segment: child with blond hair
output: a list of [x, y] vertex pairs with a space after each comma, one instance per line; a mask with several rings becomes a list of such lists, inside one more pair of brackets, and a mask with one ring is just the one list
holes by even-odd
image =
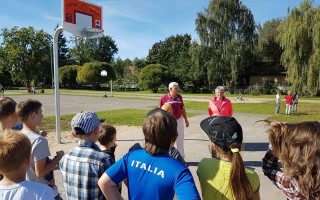
[[[270, 129], [267, 131], [270, 143], [269, 148], [264, 157], [262, 169], [265, 175], [281, 190], [285, 193], [288, 199], [320, 199], [320, 166], [319, 168], [320, 160], [320, 125], [319, 121], [295, 123], [286, 123], [265, 121], [270, 125]], [[281, 162], [282, 168], [278, 167], [278, 159]]]
[[24, 135], [10, 129], [6, 129], [5, 131], [0, 133], [0, 173], [4, 174], [4, 179], [0, 181], [0, 199], [12, 200], [15, 199], [22, 199], [45, 200], [53, 200], [53, 194], [51, 188], [43, 184], [26, 181], [26, 173], [30, 167], [31, 149], [31, 143], [29, 139]]

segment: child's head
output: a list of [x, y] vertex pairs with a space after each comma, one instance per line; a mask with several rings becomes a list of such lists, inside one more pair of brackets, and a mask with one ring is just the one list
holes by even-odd
[[17, 116], [15, 112], [16, 104], [16, 102], [12, 99], [8, 97], [5, 97], [0, 100], [0, 121], [3, 121], [9, 118], [11, 119], [10, 122], [6, 121], [6, 123], [10, 123], [10, 128], [14, 126], [17, 122]]
[[91, 135], [92, 132], [96, 132], [97, 134], [95, 141], [97, 140], [99, 135], [98, 128], [100, 125], [104, 120], [99, 120], [97, 114], [89, 111], [81, 111], [81, 112], [76, 114], [71, 121], [71, 125], [73, 133], [79, 138], [82, 139], [84, 139]]
[[10, 129], [6, 129], [6, 130], [0, 133], [0, 147], [1, 145], [0, 152], [0, 173], [5, 175], [10, 172], [18, 169], [25, 163], [27, 159], [30, 159], [31, 147], [31, 143], [29, 139], [25, 135], [21, 134], [18, 132]]
[[293, 93], [290, 91], [288, 91], [288, 95], [291, 95]]
[[235, 118], [226, 116], [216, 116], [207, 118], [201, 121], [200, 126], [202, 130], [209, 138], [211, 142], [211, 153], [213, 157], [221, 158], [225, 158], [231, 161], [231, 167], [230, 174], [229, 185], [232, 190], [235, 199], [252, 199], [253, 192], [250, 183], [246, 174], [242, 158], [239, 152], [240, 152], [242, 144], [243, 136], [242, 128]]
[[16, 109], [19, 120], [24, 123], [25, 122], [29, 119], [30, 119], [31, 116], [32, 120], [36, 120], [37, 125], [40, 125], [42, 122], [43, 117], [42, 112], [42, 105], [38, 100], [32, 99], [27, 99], [23, 101], [22, 101], [18, 104]]
[[113, 147], [117, 144], [115, 142], [116, 140], [116, 129], [112, 126], [108, 125], [104, 125], [99, 127], [99, 136], [98, 140], [100, 144], [106, 147]]
[[320, 172], [320, 123], [316, 121], [312, 122], [291, 123], [271, 122], [266, 121], [270, 124], [270, 129], [268, 130], [269, 140], [274, 153], [280, 160], [284, 170], [285, 176], [298, 179], [300, 189], [302, 194], [311, 194], [316, 191], [319, 199], [320, 193], [319, 189], [320, 183], [319, 170]]
[[149, 154], [153, 155], [157, 153], [164, 153], [168, 152], [172, 145], [175, 141], [178, 135], [177, 130], [177, 122], [174, 116], [170, 113], [161, 109], [154, 109], [149, 112], [147, 117], [144, 121], [143, 126], [143, 131], [145, 138], [145, 149]]

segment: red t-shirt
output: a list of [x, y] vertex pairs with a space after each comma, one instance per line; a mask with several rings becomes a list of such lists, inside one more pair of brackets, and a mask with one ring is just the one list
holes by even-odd
[[284, 97], [286, 100], [286, 104], [288, 104], [292, 105], [293, 103], [293, 99], [292, 95], [288, 95]]
[[177, 94], [176, 97], [172, 97], [169, 93], [162, 96], [160, 101], [159, 104], [159, 108], [163, 107], [161, 106], [168, 103], [170, 104], [172, 108], [172, 112], [174, 116], [178, 119], [181, 117], [182, 113], [181, 114], [181, 109], [184, 109], [184, 104], [181, 95]]

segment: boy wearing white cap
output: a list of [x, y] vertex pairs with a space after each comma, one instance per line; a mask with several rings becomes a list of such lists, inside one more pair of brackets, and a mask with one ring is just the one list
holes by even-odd
[[68, 199], [105, 199], [97, 184], [99, 177], [103, 174], [106, 169], [110, 167], [112, 158], [108, 155], [102, 153], [98, 145], [95, 144], [99, 136], [99, 125], [105, 120], [99, 120], [98, 116], [95, 113], [87, 111], [82, 111], [74, 116], [71, 122], [72, 131], [75, 136], [79, 139], [77, 147], [69, 151], [60, 161], [60, 167], [62, 178], [64, 183], [64, 187], [67, 193]]

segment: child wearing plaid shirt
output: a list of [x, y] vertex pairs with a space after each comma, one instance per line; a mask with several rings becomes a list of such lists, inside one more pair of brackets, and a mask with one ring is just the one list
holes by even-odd
[[99, 126], [103, 120], [100, 121], [95, 113], [87, 111], [82, 111], [74, 116], [71, 123], [73, 134], [79, 139], [77, 147], [69, 151], [60, 161], [60, 168], [65, 190], [69, 199], [104, 199], [104, 197], [98, 186], [98, 180], [105, 170], [109, 168], [112, 164], [113, 159], [109, 155], [102, 153], [98, 145], [95, 144], [99, 136]]
[[[320, 170], [318, 166], [320, 162], [320, 150], [319, 146], [320, 140], [320, 123], [316, 121], [312, 122], [290, 123], [273, 122], [265, 121], [270, 124], [270, 128], [268, 131], [270, 144], [269, 149], [263, 159], [263, 164], [262, 169], [264, 173], [278, 188], [284, 192], [289, 200], [312, 199], [320, 199], [320, 194], [319, 188], [320, 186], [320, 178], [319, 176]], [[283, 169], [278, 166], [278, 157], [281, 162]]]

